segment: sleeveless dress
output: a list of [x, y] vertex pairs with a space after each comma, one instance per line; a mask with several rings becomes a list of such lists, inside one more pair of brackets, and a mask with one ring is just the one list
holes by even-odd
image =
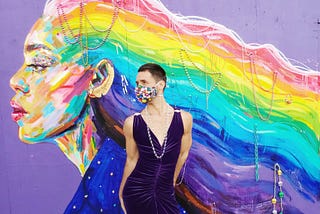
[[[173, 182], [174, 173], [181, 146], [181, 140], [184, 130], [180, 110], [175, 109], [173, 117], [167, 133], [167, 143], [164, 155], [161, 159], [157, 159], [153, 152], [148, 136], [147, 129], [147, 125], [140, 113], [134, 114], [133, 131], [133, 136], [138, 148], [139, 156], [136, 166], [132, 172], [128, 177], [123, 190], [123, 198], [127, 214], [176, 214], [180, 213], [178, 205], [175, 196]], [[150, 132], [153, 143], [158, 156], [162, 153], [162, 146], [150, 128]]]

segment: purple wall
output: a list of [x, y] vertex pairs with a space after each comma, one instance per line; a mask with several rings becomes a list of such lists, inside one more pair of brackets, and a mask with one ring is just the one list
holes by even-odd
[[[62, 213], [73, 195], [81, 179], [78, 171], [56, 146], [47, 144], [27, 145], [20, 142], [16, 125], [10, 118], [11, 109], [9, 102], [14, 93], [8, 85], [11, 77], [23, 62], [23, 44], [25, 37], [33, 23], [41, 15], [45, 0], [18, 0], [10, 1], [0, 0], [0, 24], [2, 28], [0, 35], [0, 70], [2, 75], [0, 94], [1, 99], [0, 118], [0, 135], [2, 139], [0, 146], [0, 207], [1, 213]], [[203, 16], [234, 30], [246, 43], [271, 43], [284, 53], [288, 57], [299, 61], [314, 69], [319, 71], [320, 49], [320, 11], [320, 0], [305, 1], [301, 0], [266, 0], [262, 1], [254, 0], [199, 0], [195, 1], [187, 0], [172, 1], [168, 0], [162, 0], [169, 10], [186, 15]]]
[[0, 92], [1, 96], [1, 112], [0, 135], [2, 139], [0, 145], [0, 160], [0, 213], [4, 214], [11, 213], [15, 214], [26, 213], [62, 213], [73, 195], [81, 179], [79, 172], [56, 146], [47, 144], [29, 145], [22, 143], [18, 137], [17, 125], [11, 119], [10, 115], [12, 110], [9, 104], [10, 99], [14, 94], [9, 85], [10, 78], [23, 63], [23, 45], [25, 37], [36, 19], [41, 16], [45, 0], [19, 0], [9, 1], [1, 0], [0, 5], [0, 20], [2, 29], [0, 35], [1, 39], [0, 64], [0, 70], [2, 75]]

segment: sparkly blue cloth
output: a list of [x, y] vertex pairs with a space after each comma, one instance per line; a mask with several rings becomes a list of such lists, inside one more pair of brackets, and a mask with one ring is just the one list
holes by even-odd
[[120, 204], [118, 196], [119, 188], [121, 182], [126, 156], [125, 150], [122, 148], [111, 139], [107, 139], [103, 144], [94, 158], [82, 179], [77, 191], [65, 211], [66, 214], [73, 213], [78, 213], [95, 214], [99, 213], [118, 214], [123, 213]]
[[[64, 212], [66, 214], [76, 213], [79, 214], [96, 214], [100, 213], [111, 214], [123, 214], [118, 196], [119, 188], [121, 182], [126, 156], [125, 150], [111, 139], [107, 139], [103, 144], [94, 158], [86, 172], [74, 196]], [[187, 212], [182, 208], [180, 206], [180, 213], [184, 214]]]

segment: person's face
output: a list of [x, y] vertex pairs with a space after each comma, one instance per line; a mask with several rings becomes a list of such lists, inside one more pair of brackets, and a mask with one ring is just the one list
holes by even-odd
[[17, 122], [19, 126], [19, 135], [20, 139], [28, 143], [37, 142], [60, 134], [74, 124], [85, 104], [88, 96], [87, 89], [92, 76], [92, 72], [75, 62], [81, 61], [81, 55], [78, 51], [71, 52], [69, 49], [71, 45], [63, 41], [63, 34], [55, 31], [52, 27], [55, 23], [50, 20], [39, 19], [31, 30], [26, 39], [24, 51], [25, 62], [22, 66], [10, 80], [10, 84], [12, 88], [16, 93], [12, 99], [11, 104], [14, 110], [12, 114], [13, 120]]
[[135, 91], [136, 97], [138, 101], [144, 104], [151, 102], [156, 96], [157, 98], [158, 93], [163, 94], [164, 81], [160, 80], [161, 81], [156, 81], [156, 80], [149, 71], [144, 71], [142, 72], [138, 72], [136, 80], [136, 86]]

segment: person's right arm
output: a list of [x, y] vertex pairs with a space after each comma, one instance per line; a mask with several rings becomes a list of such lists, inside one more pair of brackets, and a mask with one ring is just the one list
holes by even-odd
[[133, 137], [133, 117], [135, 116], [131, 116], [126, 119], [124, 123], [123, 130], [126, 142], [126, 152], [127, 156], [122, 179], [120, 186], [119, 193], [119, 197], [121, 204], [121, 206], [125, 213], [127, 213], [126, 212], [123, 201], [122, 194], [124, 185], [128, 177], [131, 173], [135, 167], [139, 157], [138, 149], [135, 141]]

